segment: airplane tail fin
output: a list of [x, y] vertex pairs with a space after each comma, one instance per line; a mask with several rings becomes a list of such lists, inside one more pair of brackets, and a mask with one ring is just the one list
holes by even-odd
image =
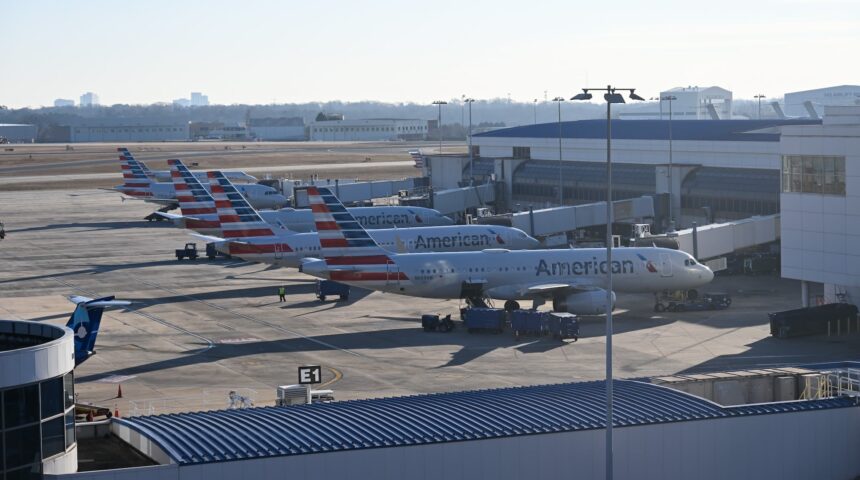
[[364, 279], [397, 279], [397, 274], [387, 266], [395, 264], [388, 251], [379, 246], [360, 224], [328, 188], [311, 186], [307, 188], [309, 200], [320, 242], [322, 255], [331, 270], [348, 269], [353, 272], [332, 272], [332, 280], [337, 280], [336, 273], [350, 273], [359, 274]]
[[229, 239], [247, 237], [253, 237], [276, 236], [270, 224], [263, 220], [258, 213], [228, 179], [221, 172], [215, 171], [206, 173], [210, 182], [212, 195], [224, 238]]
[[219, 228], [220, 224], [215, 205], [215, 200], [188, 168], [179, 159], [172, 159], [168, 161], [175, 190], [181, 213], [185, 217], [191, 217], [185, 222], [190, 229], [200, 228]]
[[118, 148], [120, 164], [123, 176], [123, 185], [117, 188], [120, 192], [133, 197], [148, 198], [153, 196], [152, 187], [152, 181], [140, 163], [136, 161], [128, 150], [123, 147]]
[[74, 352], [76, 365], [82, 363], [95, 353], [94, 347], [104, 309], [113, 306], [127, 306], [131, 302], [114, 300], [114, 295], [97, 299], [91, 299], [83, 297], [70, 297], [70, 300], [76, 303], [76, 307], [66, 325], [74, 332]]

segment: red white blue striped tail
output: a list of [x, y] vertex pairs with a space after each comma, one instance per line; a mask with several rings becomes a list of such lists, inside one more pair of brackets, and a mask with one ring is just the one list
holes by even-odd
[[202, 228], [219, 228], [220, 224], [215, 206], [215, 200], [189, 169], [178, 159], [168, 160], [177, 199], [182, 215], [190, 218], [186, 219], [186, 226], [191, 229]]
[[210, 182], [212, 195], [224, 238], [240, 238], [274, 236], [275, 234], [270, 225], [261, 218], [257, 212], [237, 189], [221, 172], [206, 172]]
[[146, 173], [143, 167], [137, 162], [126, 148], [122, 147], [118, 149], [120, 163], [123, 176], [123, 184], [116, 189], [127, 195], [142, 198], [148, 198], [153, 196], [151, 185], [152, 181]]
[[313, 214], [323, 257], [330, 269], [330, 279], [340, 281], [379, 281], [406, 280], [405, 275], [397, 271], [396, 265], [388, 251], [380, 247], [328, 188], [311, 186], [307, 189], [309, 201]]

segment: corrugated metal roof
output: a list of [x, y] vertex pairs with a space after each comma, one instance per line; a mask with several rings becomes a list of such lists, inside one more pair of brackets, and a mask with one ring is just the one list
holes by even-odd
[[[801, 125], [820, 124], [822, 120], [806, 119], [771, 120], [672, 120], [672, 140], [725, 141], [767, 141], [774, 142], [779, 140], [780, 133], [746, 133], [753, 131], [785, 125]], [[612, 120], [612, 139], [648, 140], [669, 140], [669, 120]], [[494, 130], [474, 135], [475, 138], [559, 138], [559, 123], [545, 123]], [[594, 120], [562, 122], [562, 137], [575, 139], [606, 138], [606, 120]]]
[[[158, 445], [178, 464], [194, 464], [302, 454], [495, 438], [604, 428], [604, 381], [424, 395], [285, 407], [270, 407], [137, 417], [116, 420], [149, 438]], [[709, 401], [667, 388], [643, 382], [625, 380], [615, 382], [614, 397], [615, 425], [620, 427], [659, 423], [856, 406], [849, 398], [723, 408]]]

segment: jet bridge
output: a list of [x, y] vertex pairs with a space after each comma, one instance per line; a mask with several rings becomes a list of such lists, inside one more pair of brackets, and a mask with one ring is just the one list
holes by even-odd
[[701, 260], [711, 259], [727, 255], [733, 252], [776, 241], [780, 239], [780, 216], [776, 214], [765, 216], [756, 216], [731, 222], [711, 224], [697, 227], [695, 234], [692, 228], [678, 231], [668, 235], [676, 238], [680, 249], [687, 252]]
[[420, 183], [421, 178], [404, 178], [406, 179], [393, 180], [366, 181], [362, 182], [334, 180], [296, 181], [284, 180], [282, 189], [285, 196], [289, 197], [294, 208], [308, 208], [309, 204], [304, 188], [311, 185], [327, 187], [345, 204], [395, 196], [402, 191], [413, 192]]
[[[564, 233], [577, 229], [605, 224], [606, 214], [606, 202], [598, 202], [589, 204], [548, 208], [517, 213], [509, 215], [511, 226], [518, 228], [536, 237], [546, 237]], [[650, 195], [636, 198], [616, 201], [612, 202], [615, 222], [621, 222], [654, 217], [654, 200]], [[490, 220], [486, 223], [496, 223]]]

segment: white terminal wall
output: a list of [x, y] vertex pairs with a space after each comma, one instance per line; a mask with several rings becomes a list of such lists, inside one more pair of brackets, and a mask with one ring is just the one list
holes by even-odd
[[[705, 141], [675, 140], [672, 145], [673, 163], [693, 164], [711, 167], [774, 169], [780, 169], [780, 158], [779, 142], [757, 141]], [[474, 137], [473, 143], [479, 146], [482, 157], [511, 158], [513, 154], [513, 147], [530, 147], [531, 160], [559, 160], [558, 138]], [[667, 140], [638, 140], [612, 139], [612, 161], [617, 163], [650, 164], [654, 165], [668, 163], [669, 147]], [[562, 139], [562, 159], [567, 161], [606, 162], [606, 139]]]
[[860, 289], [860, 251], [857, 247], [860, 243], [860, 107], [831, 107], [825, 110], [824, 123], [819, 126], [796, 126], [784, 127], [780, 148], [783, 155], [832, 155], [845, 157], [846, 179], [846, 196], [800, 193], [781, 193], [782, 277]]

